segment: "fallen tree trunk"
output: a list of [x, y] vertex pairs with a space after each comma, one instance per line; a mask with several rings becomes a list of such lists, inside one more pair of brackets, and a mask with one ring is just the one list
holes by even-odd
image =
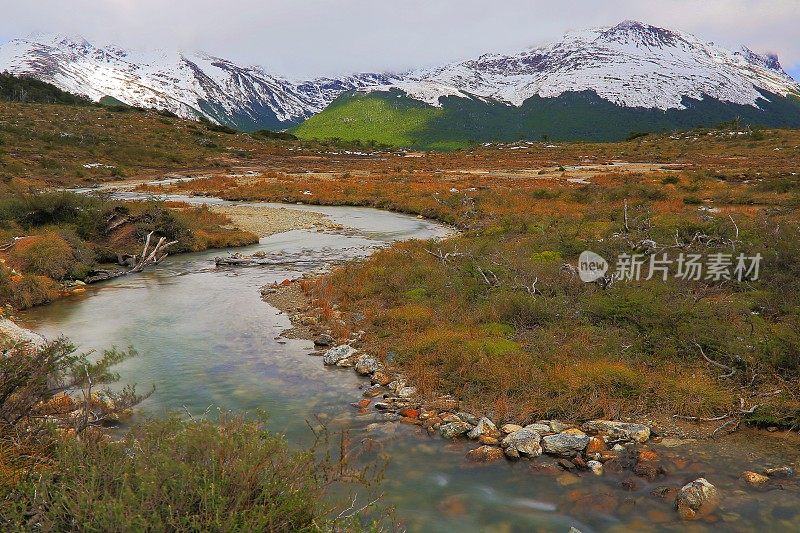
[[150, 245], [154, 232], [151, 231], [147, 236], [141, 256], [133, 256], [127, 260], [134, 266], [128, 270], [115, 270], [99, 269], [94, 271], [86, 278], [83, 281], [88, 284], [94, 283], [128, 275], [128, 274], [142, 272], [147, 266], [154, 265], [159, 263], [168, 256], [166, 249], [179, 241], [167, 241], [165, 237], [161, 237], [151, 250]]

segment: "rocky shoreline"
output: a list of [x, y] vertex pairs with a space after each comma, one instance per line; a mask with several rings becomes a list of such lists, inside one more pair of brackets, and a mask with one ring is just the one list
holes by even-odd
[[[631, 491], [637, 484], [636, 477], [651, 482], [666, 478], [669, 473], [660, 454], [650, 444], [660, 444], [669, 448], [689, 441], [674, 437], [666, 431], [645, 423], [616, 420], [592, 420], [581, 423], [571, 423], [558, 420], [538, 420], [530, 424], [503, 423], [462, 410], [458, 399], [445, 395], [424, 399], [401, 372], [370, 354], [358, 350], [364, 331], [351, 334], [347, 342], [337, 343], [320, 318], [314, 315], [311, 303], [300, 287], [299, 280], [286, 280], [262, 289], [262, 299], [288, 315], [293, 325], [281, 336], [313, 340], [315, 347], [314, 355], [321, 356], [324, 365], [353, 370], [366, 379], [361, 399], [352, 404], [360, 409], [376, 409], [386, 421], [420, 426], [430, 435], [449, 441], [460, 439], [474, 442], [475, 446], [466, 453], [466, 460], [474, 464], [488, 464], [504, 461], [527, 461], [542, 456], [551, 456], [561, 473], [557, 480], [561, 484], [569, 484], [571, 477], [583, 472], [594, 476], [622, 475], [621, 488]], [[673, 499], [678, 516], [683, 520], [707, 519], [720, 505], [721, 493], [708, 479], [701, 475], [678, 486], [665, 486], [656, 497]], [[768, 484], [775, 484], [795, 476], [795, 469], [789, 465], [741, 472], [740, 478], [749, 486], [762, 488]]]

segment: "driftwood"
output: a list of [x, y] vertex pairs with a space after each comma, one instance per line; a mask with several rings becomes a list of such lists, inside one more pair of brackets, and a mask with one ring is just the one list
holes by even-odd
[[256, 266], [305, 265], [315, 265], [321, 262], [318, 260], [309, 260], [282, 258], [283, 259], [270, 258], [263, 254], [256, 254], [249, 256], [245, 256], [237, 253], [226, 257], [215, 257], [214, 261], [217, 266], [239, 267]]
[[130, 267], [129, 270], [108, 270], [102, 269], [93, 271], [83, 282], [89, 284], [124, 276], [133, 273], [137, 273], [143, 271], [147, 266], [156, 265], [169, 255], [165, 250], [179, 241], [167, 241], [165, 237], [161, 237], [152, 249], [150, 248], [152, 237], [155, 232], [151, 232], [147, 235], [141, 255], [128, 257], [118, 256], [118, 261]]

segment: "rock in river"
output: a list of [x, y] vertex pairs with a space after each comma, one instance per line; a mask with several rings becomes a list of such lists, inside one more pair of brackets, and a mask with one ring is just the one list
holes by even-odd
[[354, 355], [356, 351], [355, 349], [348, 345], [340, 345], [330, 349], [323, 355], [323, 363], [326, 365], [335, 365], [341, 361]]
[[467, 457], [470, 461], [482, 463], [494, 462], [503, 459], [504, 455], [502, 450], [500, 448], [484, 445], [472, 450], [467, 453]]
[[500, 434], [495, 425], [492, 421], [485, 417], [483, 417], [477, 421], [477, 425], [467, 434], [470, 439], [478, 439], [482, 436], [497, 438]]
[[650, 437], [650, 428], [642, 424], [628, 423], [619, 421], [597, 420], [592, 420], [584, 424], [582, 428], [584, 432], [594, 435], [604, 435], [609, 437], [613, 440], [630, 440], [639, 443], [645, 443]]
[[685, 520], [694, 520], [702, 518], [712, 513], [718, 506], [720, 502], [720, 495], [718, 490], [704, 478], [699, 478], [682, 487], [679, 492], [676, 502], [676, 507], [681, 518]]
[[472, 429], [471, 425], [465, 422], [452, 422], [442, 425], [440, 428], [440, 435], [444, 438], [452, 439], [467, 433]]
[[521, 456], [536, 457], [542, 454], [541, 440], [541, 436], [535, 431], [523, 428], [506, 436], [502, 441], [502, 445], [507, 456], [514, 458], [518, 458]]
[[586, 447], [590, 439], [587, 435], [576, 434], [560, 433], [560, 434], [545, 436], [542, 440], [542, 447], [546, 453], [566, 457], [572, 457], [582, 452]]
[[375, 357], [368, 355], [364, 354], [359, 357], [356, 362], [355, 369], [358, 374], [363, 375], [369, 375], [373, 373], [378, 370], [379, 363]]
[[321, 334], [313, 340], [314, 346], [325, 347], [330, 346], [335, 341], [330, 335], [326, 334]]

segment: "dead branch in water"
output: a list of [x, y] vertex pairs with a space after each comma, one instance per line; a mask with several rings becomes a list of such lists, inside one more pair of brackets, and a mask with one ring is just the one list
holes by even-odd
[[147, 236], [139, 262], [127, 273], [141, 272], [146, 266], [158, 264], [160, 262], [169, 254], [165, 250], [170, 246], [177, 244], [178, 241], [171, 241], [167, 242], [165, 237], [161, 237], [153, 249], [149, 251], [150, 242], [154, 231], [151, 231]]

